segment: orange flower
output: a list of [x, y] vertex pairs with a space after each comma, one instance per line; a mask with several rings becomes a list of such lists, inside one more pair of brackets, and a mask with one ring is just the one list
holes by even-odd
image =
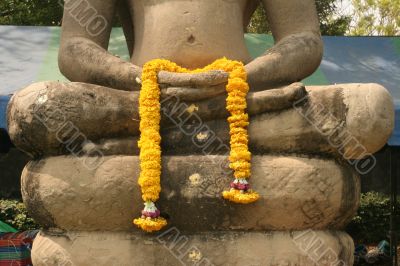
[[[142, 87], [139, 99], [140, 130], [141, 134], [138, 144], [140, 149], [140, 164], [141, 170], [138, 182], [141, 187], [142, 197], [148, 206], [152, 206], [151, 212], [158, 211], [153, 203], [158, 200], [161, 189], [160, 183], [161, 169], [161, 149], [160, 147], [161, 137], [159, 132], [161, 115], [160, 112], [160, 90], [157, 80], [158, 71], [165, 71], [183, 73], [199, 73], [211, 70], [223, 70], [229, 73], [228, 83], [226, 89], [228, 95], [226, 103], [226, 108], [232, 115], [227, 119], [230, 124], [231, 148], [230, 159], [231, 163], [230, 166], [234, 171], [235, 178], [249, 178], [250, 174], [250, 164], [251, 154], [248, 150], [248, 142], [247, 127], [249, 123], [248, 115], [244, 112], [247, 107], [246, 96], [250, 88], [246, 82], [247, 76], [244, 66], [241, 62], [229, 60], [225, 58], [221, 58], [209, 65], [201, 69], [190, 70], [181, 67], [167, 60], [158, 59], [150, 61], [144, 65], [142, 75]], [[167, 224], [166, 220], [160, 217], [152, 218], [148, 216], [133, 220], [135, 224], [145, 231], [150, 232], [159, 230]], [[249, 203], [255, 201], [260, 197], [255, 192], [232, 190], [223, 192], [223, 197], [232, 201], [240, 203]]]

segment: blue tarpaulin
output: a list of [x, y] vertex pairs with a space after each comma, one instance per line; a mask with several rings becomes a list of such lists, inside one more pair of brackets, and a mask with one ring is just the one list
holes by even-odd
[[0, 129], [5, 129], [7, 128], [6, 119], [6, 115], [7, 105], [11, 96], [7, 95], [5, 96], [1, 96], [0, 94]]

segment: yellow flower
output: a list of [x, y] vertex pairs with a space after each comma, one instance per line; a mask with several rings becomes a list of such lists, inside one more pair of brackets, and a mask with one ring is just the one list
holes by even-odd
[[159, 231], [162, 228], [167, 225], [167, 221], [163, 218], [159, 217], [158, 218], [152, 219], [140, 218], [134, 219], [133, 223], [139, 227], [143, 230], [147, 232]]
[[260, 197], [258, 193], [252, 191], [244, 193], [243, 193], [238, 190], [232, 189], [229, 191], [225, 191], [223, 192], [223, 196], [224, 198], [236, 203], [240, 203], [245, 204], [251, 203], [257, 201], [259, 198]]
[[[141, 187], [143, 200], [147, 202], [154, 202], [158, 200], [161, 189], [160, 184], [161, 169], [160, 126], [161, 115], [160, 112], [160, 90], [157, 80], [158, 72], [163, 70], [165, 71], [183, 73], [199, 73], [211, 70], [223, 70], [229, 73], [228, 83], [226, 89], [228, 96], [226, 102], [226, 108], [231, 114], [229, 118], [231, 141], [230, 166], [234, 171], [235, 178], [248, 178], [250, 175], [250, 164], [251, 154], [248, 150], [248, 140], [247, 129], [249, 117], [244, 111], [247, 107], [246, 98], [249, 88], [246, 81], [247, 75], [243, 63], [236, 61], [232, 61], [225, 58], [221, 58], [209, 65], [201, 69], [189, 70], [167, 60], [159, 59], [152, 60], [144, 65], [142, 73], [142, 87], [139, 99], [139, 108], [140, 122], [139, 127], [141, 134], [138, 143], [140, 150], [140, 164], [141, 170], [138, 182]], [[133, 220], [135, 224], [147, 232], [157, 231], [167, 224], [165, 219], [159, 217], [155, 218], [141, 218]], [[223, 193], [224, 198], [241, 203], [249, 203], [258, 199], [258, 194], [254, 192], [247, 192], [236, 190], [230, 190]]]

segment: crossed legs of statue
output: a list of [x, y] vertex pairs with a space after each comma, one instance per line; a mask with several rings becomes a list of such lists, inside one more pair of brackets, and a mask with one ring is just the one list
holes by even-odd
[[[282, 152], [337, 152], [337, 148], [352, 153], [351, 158], [360, 158], [379, 149], [382, 145], [381, 141], [390, 131], [391, 118], [386, 115], [392, 106], [390, 95], [382, 86], [375, 84], [348, 84], [305, 88], [300, 82], [282, 88], [249, 93], [247, 110], [251, 117], [249, 129], [250, 139], [250, 147], [253, 153]], [[90, 153], [94, 147], [110, 154], [137, 154], [136, 138], [139, 134], [138, 92], [121, 91], [91, 84], [77, 83], [43, 82], [33, 84], [15, 94], [9, 104], [8, 113], [9, 134], [16, 146], [35, 156], [68, 154], [72, 151], [76, 154]], [[225, 145], [229, 146], [229, 134], [228, 125], [225, 121], [228, 114], [225, 108], [225, 95], [222, 84], [222, 91], [210, 98], [196, 101], [181, 101], [179, 89], [171, 88], [162, 91], [162, 110], [164, 114], [162, 120], [163, 149], [164, 153], [204, 153], [202, 147], [213, 142], [214, 148], [210, 146], [209, 153], [221, 154], [226, 151], [218, 151], [218, 146]], [[354, 137], [355, 141], [339, 145], [349, 136]], [[336, 144], [331, 142], [332, 136], [337, 136], [335, 140]], [[194, 145], [196, 142], [205, 145]], [[375, 138], [377, 134], [383, 138]]]
[[[9, 105], [8, 117], [10, 134], [15, 143], [22, 149], [34, 155], [39, 155], [45, 152], [53, 155], [62, 153], [64, 141], [78, 132], [94, 143], [102, 139], [110, 139], [116, 136], [121, 137], [134, 137], [139, 135], [139, 125], [138, 102], [139, 92], [122, 91], [96, 85], [80, 83], [43, 82], [34, 84], [16, 93], [13, 97]], [[196, 114], [202, 121], [225, 119], [229, 115], [225, 109], [226, 94], [221, 90], [225, 85], [223, 84], [216, 89], [217, 93], [212, 98], [204, 99], [204, 93], [199, 92], [199, 101], [181, 101], [181, 91], [177, 88], [162, 89], [163, 109], [168, 108], [175, 110], [166, 110], [166, 113], [176, 112], [174, 116], [181, 115], [167, 102], [178, 101], [186, 106], [193, 106]], [[268, 111], [273, 111], [291, 107], [294, 102], [306, 96], [304, 86], [298, 82], [284, 88], [250, 93], [248, 97], [248, 111], [251, 116]], [[167, 127], [174, 125], [164, 115], [163, 124]]]

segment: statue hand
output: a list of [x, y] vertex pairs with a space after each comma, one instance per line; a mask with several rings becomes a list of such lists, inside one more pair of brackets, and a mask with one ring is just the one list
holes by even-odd
[[[267, 112], [272, 112], [293, 107], [296, 102], [308, 96], [303, 83], [293, 83], [293, 84], [280, 88], [248, 93], [247, 100], [247, 113], [251, 116], [258, 115]], [[171, 88], [178, 91], [176, 95], [179, 100], [185, 102], [184, 98], [191, 98], [187, 96], [193, 96], [193, 101], [189, 101], [197, 107], [196, 114], [200, 116], [205, 121], [218, 119], [228, 117], [228, 113], [226, 109], [226, 93], [209, 98], [205, 100], [201, 93], [208, 88]], [[163, 89], [161, 97], [173, 96]], [[225, 84], [217, 86], [222, 89], [225, 89]], [[195, 98], [196, 92], [199, 92], [199, 97]], [[167, 103], [168, 109], [176, 105], [172, 104], [170, 107]], [[179, 115], [181, 112], [175, 112], [175, 115]], [[180, 97], [181, 94], [185, 97]]]
[[303, 98], [307, 96], [307, 92], [304, 85], [299, 82], [280, 88], [272, 89], [255, 92], [250, 92], [247, 97], [248, 109], [247, 107], [249, 115], [254, 115], [270, 111], [276, 111], [287, 108], [291, 108], [298, 101]]
[[229, 75], [228, 73], [221, 70], [212, 70], [206, 72], [193, 74], [187, 73], [176, 73], [164, 71], [160, 71], [158, 75], [158, 81], [161, 86], [170, 87], [208, 87], [227, 83]]
[[223, 71], [218, 70], [208, 71], [208, 72], [192, 74], [184, 73], [175, 73], [163, 71], [159, 72], [158, 76], [158, 80], [161, 90], [161, 94], [163, 98], [174, 96], [184, 101], [196, 101], [208, 99], [224, 93], [229, 74]]
[[[226, 84], [222, 84], [218, 85], [206, 87], [173, 87], [161, 88], [161, 97], [165, 99], [169, 97], [176, 97], [183, 101], [195, 102], [213, 98], [220, 95], [225, 93], [226, 88]], [[222, 96], [225, 97], [227, 96]]]

